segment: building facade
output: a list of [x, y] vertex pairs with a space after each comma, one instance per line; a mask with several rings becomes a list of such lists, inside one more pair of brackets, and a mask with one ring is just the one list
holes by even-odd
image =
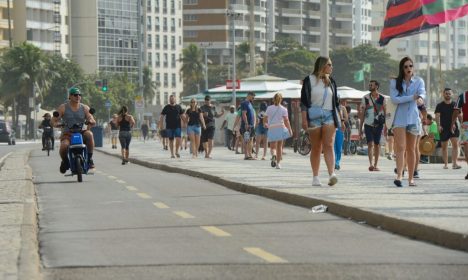
[[[26, 41], [33, 44], [43, 50], [47, 52], [59, 54], [64, 57], [69, 57], [70, 53], [69, 18], [69, 7], [70, 0], [16, 0], [9, 3], [13, 5], [11, 11], [11, 18], [13, 23], [12, 38], [14, 43], [20, 43]], [[6, 30], [5, 34], [8, 36], [8, 30]]]
[[[184, 45], [195, 44], [203, 48], [208, 48], [208, 54], [213, 61], [221, 64], [230, 63], [232, 51], [232, 25], [234, 25], [235, 33], [234, 41], [236, 45], [249, 41], [250, 31], [249, 25], [250, 21], [249, 0], [184, 0]], [[255, 0], [254, 19], [255, 45], [257, 51], [264, 52], [272, 42], [280, 38], [290, 38], [298, 42], [306, 48], [312, 51], [320, 52], [321, 24], [321, 9], [320, 0]], [[334, 49], [346, 47], [353, 47], [363, 43], [371, 43], [371, 12], [372, 4], [370, 0], [329, 0], [330, 49]]]
[[175, 95], [178, 101], [183, 90], [183, 80], [180, 72], [182, 64], [181, 62], [183, 46], [183, 6], [181, 0], [146, 0], [145, 19], [145, 35], [146, 62], [152, 71], [152, 79], [157, 83], [158, 87], [157, 93], [151, 104], [160, 105], [167, 104], [170, 95]]
[[[8, 12], [8, 5], [7, 0], [0, 0], [0, 49], [2, 48], [9, 47], [9, 31]], [[10, 24], [11, 30], [13, 27], [13, 19], [12, 21], [11, 16], [13, 5], [11, 0], [10, 3]]]

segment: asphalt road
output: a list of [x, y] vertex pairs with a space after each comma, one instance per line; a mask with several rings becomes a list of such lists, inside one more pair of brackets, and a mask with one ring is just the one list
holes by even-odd
[[76, 177], [65, 177], [58, 172], [59, 160], [56, 152], [49, 157], [39, 150], [31, 153], [30, 164], [33, 170], [39, 208], [39, 246], [45, 279], [464, 279], [468, 272], [468, 254], [401, 237], [325, 213], [315, 214], [306, 209], [285, 204], [260, 197], [236, 192], [206, 181], [173, 173], [167, 173], [131, 164], [122, 166], [119, 159], [95, 153], [96, 173], [84, 177], [84, 183], [76, 183]]

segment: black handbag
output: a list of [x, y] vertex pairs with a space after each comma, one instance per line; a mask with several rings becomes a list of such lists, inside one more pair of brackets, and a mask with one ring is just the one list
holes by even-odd
[[374, 106], [374, 111], [376, 114], [375, 118], [374, 119], [374, 126], [380, 126], [385, 124], [385, 115], [383, 114], [378, 113], [376, 104], [371, 96], [369, 96]]

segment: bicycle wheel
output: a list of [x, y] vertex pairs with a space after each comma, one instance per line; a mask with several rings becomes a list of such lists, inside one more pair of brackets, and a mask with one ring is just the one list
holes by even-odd
[[298, 150], [299, 154], [303, 155], [304, 156], [309, 154], [311, 150], [310, 140], [308, 136], [309, 135], [304, 135], [306, 136], [301, 137], [299, 144]]
[[350, 145], [349, 149], [351, 154], [353, 154], [353, 155], [357, 153], [357, 146], [355, 141], [351, 141], [349, 145]]

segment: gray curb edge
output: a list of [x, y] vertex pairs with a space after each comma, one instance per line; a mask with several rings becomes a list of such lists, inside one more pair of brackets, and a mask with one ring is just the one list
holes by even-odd
[[[19, 279], [26, 279], [39, 280], [43, 279], [41, 272], [41, 263], [39, 253], [38, 228], [38, 211], [36, 191], [32, 179], [33, 179], [31, 167], [26, 163], [25, 167], [26, 175], [24, 189], [24, 205], [23, 220], [21, 230], [21, 250], [18, 264], [19, 268]], [[30, 151], [27, 156], [27, 161], [29, 160]]]
[[[355, 207], [336, 203], [331, 201], [282, 192], [277, 190], [267, 189], [224, 179], [216, 176], [197, 171], [190, 170], [158, 163], [153, 163], [137, 159], [129, 159], [130, 162], [150, 168], [156, 169], [172, 173], [178, 173], [207, 180], [233, 190], [241, 192], [260, 196], [293, 205], [308, 208], [320, 204], [324, 204], [328, 206], [328, 212], [337, 216], [358, 221], [364, 221], [368, 225], [410, 238], [428, 242], [452, 249], [468, 251], [468, 236], [464, 234], [452, 232], [442, 229], [398, 218], [372, 212]], [[113, 154], [96, 148], [100, 152], [120, 159], [120, 155]]]

